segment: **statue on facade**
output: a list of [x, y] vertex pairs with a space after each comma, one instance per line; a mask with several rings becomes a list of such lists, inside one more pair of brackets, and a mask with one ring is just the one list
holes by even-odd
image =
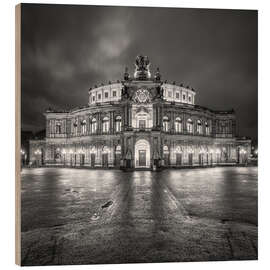
[[134, 78], [140, 80], [146, 80], [151, 78], [150, 68], [150, 62], [147, 56], [144, 56], [140, 55], [136, 57], [135, 64], [135, 69]]
[[130, 76], [129, 75], [128, 71], [128, 67], [125, 68], [124, 79], [126, 81], [128, 81]]
[[155, 79], [156, 81], [160, 81], [161, 77], [160, 71], [158, 66], [155, 74]]

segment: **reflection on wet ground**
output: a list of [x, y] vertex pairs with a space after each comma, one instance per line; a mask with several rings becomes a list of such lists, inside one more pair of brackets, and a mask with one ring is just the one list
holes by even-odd
[[126, 173], [121, 171], [105, 170], [93, 170], [54, 168], [24, 169], [22, 173], [22, 265], [78, 264], [107, 263], [143, 262], [187, 261], [220, 260], [257, 259], [257, 167], [229, 168], [190, 169], [182, 170], [166, 170], [162, 172], [139, 171]]

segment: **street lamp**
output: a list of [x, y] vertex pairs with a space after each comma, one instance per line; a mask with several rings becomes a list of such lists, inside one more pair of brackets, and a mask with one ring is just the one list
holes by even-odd
[[216, 150], [216, 155], [217, 163], [219, 163], [220, 159], [221, 150], [219, 149]]
[[21, 155], [22, 165], [25, 165], [26, 161], [26, 156], [25, 151], [21, 149], [20, 151]]
[[63, 148], [62, 153], [64, 157], [64, 167], [65, 165], [65, 160], [66, 150], [64, 149]]
[[37, 157], [36, 156], [37, 165], [39, 166], [40, 161], [40, 157], [41, 153], [40, 149], [37, 149], [34, 153]]
[[69, 152], [70, 156], [70, 165], [72, 168], [72, 158], [73, 150], [71, 148]]

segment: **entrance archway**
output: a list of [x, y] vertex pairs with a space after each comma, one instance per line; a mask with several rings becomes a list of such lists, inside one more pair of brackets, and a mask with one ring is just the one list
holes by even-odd
[[144, 139], [141, 139], [137, 141], [135, 145], [135, 168], [149, 168], [150, 166], [150, 145], [148, 141]]

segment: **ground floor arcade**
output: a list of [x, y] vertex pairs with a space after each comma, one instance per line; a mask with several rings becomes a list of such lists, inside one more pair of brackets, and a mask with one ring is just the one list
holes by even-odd
[[30, 141], [30, 161], [37, 166], [63, 166], [78, 167], [101, 168], [143, 169], [155, 169], [167, 167], [209, 166], [227, 164], [247, 164], [250, 156], [250, 142], [245, 142], [240, 144], [234, 139], [194, 138], [187, 138], [171, 136], [163, 136], [159, 134], [135, 134], [129, 133], [124, 136], [115, 138], [95, 138], [95, 140], [89, 140], [85, 139], [79, 141], [75, 140], [71, 141], [66, 140], [58, 141]]

